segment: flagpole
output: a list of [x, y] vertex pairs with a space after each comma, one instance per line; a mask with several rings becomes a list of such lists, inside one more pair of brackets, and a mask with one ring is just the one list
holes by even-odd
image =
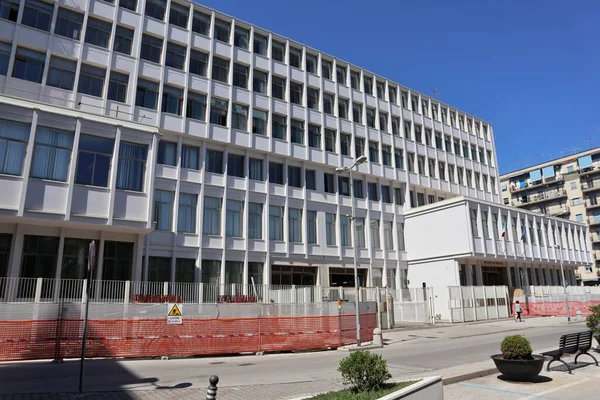
[[83, 325], [81, 354], [79, 374], [79, 381], [78, 388], [80, 395], [83, 391], [83, 386], [84, 366], [87, 335], [87, 331], [89, 308], [92, 274], [95, 264], [95, 257], [96, 253], [95, 249], [95, 241], [93, 240], [89, 243], [88, 261], [87, 276], [85, 288], [85, 308]]

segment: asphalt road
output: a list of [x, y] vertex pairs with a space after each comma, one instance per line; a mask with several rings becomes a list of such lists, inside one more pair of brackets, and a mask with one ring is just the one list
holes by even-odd
[[[338, 362], [349, 353], [341, 351], [325, 351], [311, 353], [237, 356], [216, 358], [197, 358], [162, 360], [86, 360], [85, 386], [87, 391], [111, 391], [129, 389], [205, 387], [211, 374], [221, 376], [220, 386], [234, 386], [330, 380], [339, 379]], [[496, 325], [492, 322], [485, 326], [485, 334], [481, 327], [475, 329], [468, 326], [454, 326], [450, 328], [434, 328], [412, 332], [387, 333], [383, 336], [392, 342], [376, 352], [384, 355], [393, 376], [416, 374], [459, 365], [489, 360], [489, 356], [499, 352], [499, 345], [506, 333], [506, 327], [514, 329], [506, 320]], [[61, 364], [42, 362], [0, 363], [0, 393], [65, 392], [76, 390], [79, 367], [79, 361], [67, 361]], [[560, 335], [585, 329], [585, 324], [529, 327], [525, 321], [517, 330], [531, 340], [534, 350], [547, 349], [556, 346]]]

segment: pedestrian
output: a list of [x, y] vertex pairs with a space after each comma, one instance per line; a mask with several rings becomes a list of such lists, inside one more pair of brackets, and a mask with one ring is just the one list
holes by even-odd
[[522, 322], [521, 316], [522, 310], [521, 306], [519, 301], [517, 299], [515, 306], [516, 318], [515, 316], [515, 321], [516, 323], [518, 319], [519, 322]]

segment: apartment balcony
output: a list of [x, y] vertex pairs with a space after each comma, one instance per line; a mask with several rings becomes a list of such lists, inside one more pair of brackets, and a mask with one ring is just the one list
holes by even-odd
[[590, 199], [586, 199], [585, 204], [585, 205], [588, 210], [600, 208], [600, 203], [594, 197], [594, 200]]
[[600, 181], [583, 181], [581, 187], [583, 193], [588, 193], [600, 190]]
[[526, 183], [524, 187], [520, 188], [515, 186], [513, 186], [513, 182], [511, 182], [510, 189], [510, 193], [517, 193], [527, 191], [531, 189], [534, 189], [546, 186], [549, 187], [552, 185], [560, 183], [564, 183], [564, 178], [561, 174], [561, 176], [556, 176], [539, 181]]
[[600, 234], [596, 233], [598, 234], [594, 234], [590, 235], [591, 241], [593, 243], [600, 243]]
[[554, 208], [547, 212], [546, 214], [551, 216], [556, 217], [567, 215], [570, 213], [570, 207], [567, 205], [562, 205], [557, 208]]
[[580, 178], [585, 178], [600, 174], [600, 163], [597, 163], [588, 168], [580, 169], [579, 172]]
[[567, 193], [565, 189], [559, 189], [555, 191], [546, 192], [526, 197], [525, 199], [521, 198], [514, 199], [511, 203], [512, 206], [519, 207], [524, 207], [530, 205], [563, 198], [567, 197]]
[[595, 215], [597, 216], [588, 216], [588, 224], [590, 227], [594, 226], [600, 226], [600, 215]]

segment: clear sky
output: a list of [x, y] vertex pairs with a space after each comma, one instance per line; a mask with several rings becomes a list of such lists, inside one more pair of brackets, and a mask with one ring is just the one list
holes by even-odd
[[600, 145], [600, 0], [274, 0], [199, 0], [200, 3], [333, 55], [428, 95], [437, 87], [440, 100], [493, 124], [501, 174], [535, 163]]

